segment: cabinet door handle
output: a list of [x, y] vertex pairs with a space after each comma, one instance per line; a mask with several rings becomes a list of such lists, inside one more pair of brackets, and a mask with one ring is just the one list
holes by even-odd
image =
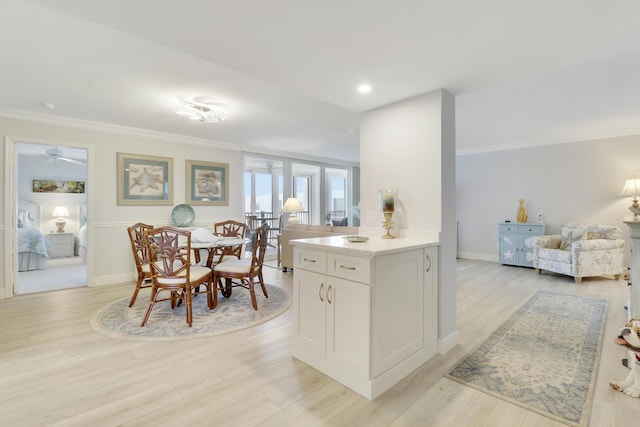
[[327, 300], [330, 305], [332, 303], [331, 296], [331, 291], [332, 287], [330, 284], [327, 291]]
[[427, 263], [426, 272], [430, 272], [430, 270], [432, 266], [432, 262], [430, 256], [431, 255], [426, 255], [426, 259]]
[[319, 289], [319, 298], [321, 302], [324, 302], [323, 291], [324, 287], [324, 283], [322, 283]]
[[338, 266], [342, 269], [349, 270], [356, 270], [356, 267], [350, 267], [343, 265]]
[[314, 263], [317, 261], [314, 259], [310, 259], [304, 258], [302, 259], [306, 262]]

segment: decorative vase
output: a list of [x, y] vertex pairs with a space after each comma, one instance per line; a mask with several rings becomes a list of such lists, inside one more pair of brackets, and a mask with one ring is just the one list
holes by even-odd
[[380, 208], [383, 212], [385, 218], [383, 222], [383, 228], [387, 230], [386, 234], [381, 237], [384, 239], [394, 239], [395, 237], [390, 233], [390, 229], [392, 229], [394, 224], [392, 220], [392, 217], [395, 210], [395, 206], [397, 195], [397, 189], [379, 189], [380, 204]]
[[519, 199], [519, 207], [516, 218], [518, 223], [526, 223], [528, 218], [528, 215], [526, 209], [525, 200], [523, 199]]

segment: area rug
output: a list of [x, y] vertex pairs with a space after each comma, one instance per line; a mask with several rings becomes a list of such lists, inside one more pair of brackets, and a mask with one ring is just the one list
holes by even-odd
[[278, 286], [266, 284], [269, 299], [264, 297], [259, 287], [255, 290], [259, 309], [253, 310], [249, 291], [241, 288], [235, 288], [230, 298], [219, 297], [217, 308], [208, 310], [205, 294], [199, 295], [193, 298], [193, 318], [192, 327], [187, 326], [186, 319], [185, 306], [182, 305], [172, 310], [169, 302], [162, 302], [155, 305], [148, 321], [144, 327], [139, 327], [148, 303], [149, 289], [142, 289], [133, 307], [128, 307], [130, 296], [119, 299], [100, 309], [91, 319], [91, 326], [96, 332], [114, 338], [129, 340], [164, 341], [191, 339], [209, 337], [248, 328], [270, 320], [285, 312], [291, 305], [292, 299], [288, 291]]
[[481, 345], [456, 366], [446, 377], [566, 424], [577, 426], [588, 426], [595, 380], [600, 356], [607, 304], [606, 300], [544, 291], [537, 291], [496, 331]]

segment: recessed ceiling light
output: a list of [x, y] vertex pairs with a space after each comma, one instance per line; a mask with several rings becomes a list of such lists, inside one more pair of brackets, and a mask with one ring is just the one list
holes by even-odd
[[370, 85], [368, 84], [360, 84], [357, 89], [359, 93], [369, 93], [371, 90], [372, 89]]

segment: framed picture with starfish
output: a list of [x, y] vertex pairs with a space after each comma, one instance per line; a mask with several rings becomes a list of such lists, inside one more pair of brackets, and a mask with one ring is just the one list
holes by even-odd
[[186, 203], [192, 205], [228, 205], [229, 179], [229, 165], [225, 163], [216, 163], [190, 160], [186, 160]]
[[173, 205], [173, 159], [171, 158], [123, 153], [117, 153], [117, 205]]

